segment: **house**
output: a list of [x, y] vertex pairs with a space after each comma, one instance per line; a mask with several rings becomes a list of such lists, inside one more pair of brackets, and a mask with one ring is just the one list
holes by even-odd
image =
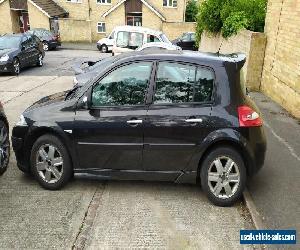
[[[28, 11], [30, 28], [42, 28], [51, 29], [60, 33], [62, 41], [95, 41], [109, 34], [115, 26], [126, 25], [141, 26], [163, 31], [172, 39], [178, 36], [185, 31], [191, 31], [195, 29], [195, 23], [184, 23], [185, 16], [186, 0], [27, 0], [27, 7], [26, 11]], [[8, 5], [8, 0], [0, 0], [3, 4]], [[0, 4], [0, 15], [2, 8]], [[1, 22], [8, 22], [6, 19]]]

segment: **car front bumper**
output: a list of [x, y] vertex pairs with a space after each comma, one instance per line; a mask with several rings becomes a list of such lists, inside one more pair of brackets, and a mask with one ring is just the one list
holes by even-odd
[[0, 72], [4, 73], [7, 72], [12, 72], [13, 70], [13, 66], [12, 62], [0, 62]]

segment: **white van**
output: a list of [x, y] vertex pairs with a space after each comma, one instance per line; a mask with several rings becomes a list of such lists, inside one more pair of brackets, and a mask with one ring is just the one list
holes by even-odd
[[146, 43], [153, 42], [162, 42], [170, 44], [172, 43], [169, 40], [163, 32], [154, 30], [147, 28], [136, 26], [119, 26], [114, 29], [115, 33], [115, 37], [112, 51], [113, 55], [117, 55], [122, 53], [131, 51], [136, 49]]

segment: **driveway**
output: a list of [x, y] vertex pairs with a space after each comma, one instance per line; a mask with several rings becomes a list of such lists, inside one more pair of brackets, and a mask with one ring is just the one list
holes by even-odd
[[[222, 208], [211, 205], [198, 186], [190, 185], [181, 185], [169, 183], [143, 182], [137, 181], [129, 182], [74, 180], [61, 191], [47, 191], [43, 189], [29, 176], [23, 174], [17, 168], [13, 152], [8, 171], [0, 180], [0, 249], [53, 249], [68, 249], [129, 248], [192, 249], [253, 249], [253, 246], [240, 246], [239, 241], [239, 229], [250, 229], [254, 227], [245, 206], [241, 202], [230, 208]], [[103, 55], [96, 51], [62, 50], [47, 52], [44, 68], [32, 68], [24, 70], [19, 77], [5, 76], [0, 76], [0, 95], [11, 126], [17, 121], [20, 114], [26, 107], [44, 96], [71, 88], [73, 76], [71, 66], [78, 60], [87, 57], [98, 58]]]

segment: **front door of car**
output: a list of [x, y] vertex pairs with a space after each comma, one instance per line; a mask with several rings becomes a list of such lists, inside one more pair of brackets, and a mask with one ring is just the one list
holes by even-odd
[[213, 71], [207, 68], [183, 63], [161, 62], [158, 65], [155, 82], [153, 98], [153, 102], [149, 107], [147, 114], [147, 121], [144, 125], [144, 142], [143, 165], [145, 170], [154, 171], [180, 171], [186, 168], [193, 155], [199, 147], [202, 141], [210, 130], [210, 123], [211, 105], [214, 77]]
[[126, 170], [142, 170], [143, 134], [143, 124], [146, 117], [147, 107], [145, 103], [148, 88], [152, 71], [152, 62], [133, 62], [119, 67], [115, 69], [101, 79], [93, 86], [91, 99], [92, 107], [88, 110], [80, 110], [76, 111], [74, 131], [73, 131], [81, 168], [87, 169]]

